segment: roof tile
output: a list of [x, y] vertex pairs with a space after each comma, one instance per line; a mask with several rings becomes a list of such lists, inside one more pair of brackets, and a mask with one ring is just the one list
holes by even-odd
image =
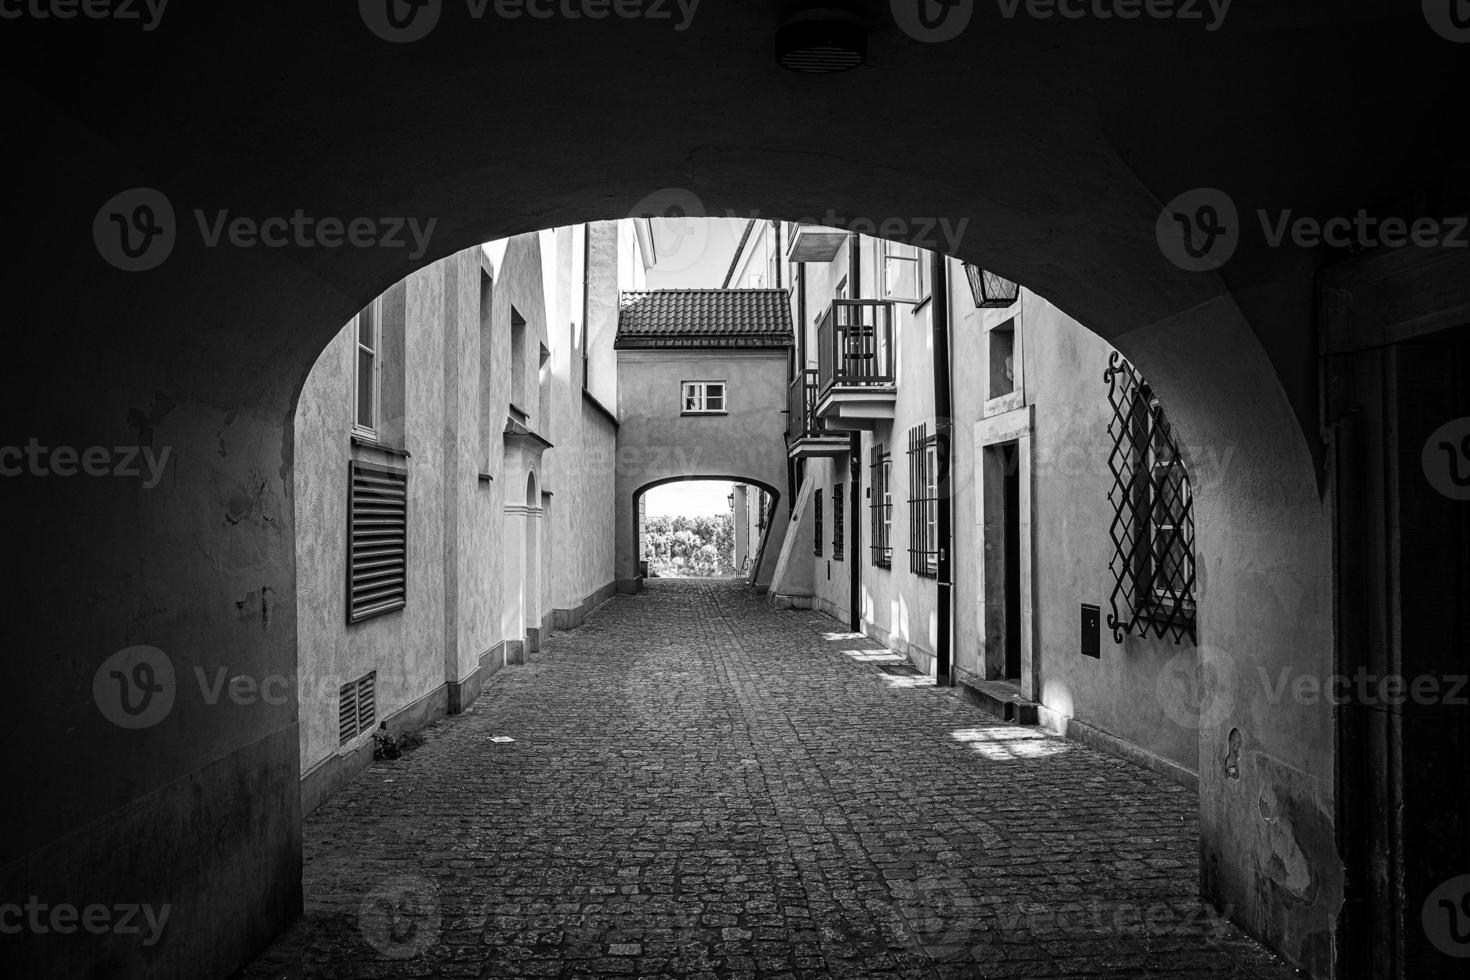
[[782, 289], [670, 289], [622, 293], [616, 348], [636, 348], [695, 347], [718, 348], [779, 348], [793, 345], [793, 332], [788, 293]]

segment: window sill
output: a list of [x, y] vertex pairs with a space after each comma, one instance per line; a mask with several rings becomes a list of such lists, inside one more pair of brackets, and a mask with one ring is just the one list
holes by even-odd
[[354, 433], [351, 437], [351, 446], [372, 449], [402, 458], [411, 458], [411, 454], [406, 448], [387, 445], [365, 435]]
[[716, 410], [690, 411], [686, 410], [681, 412], [681, 416], [723, 416], [729, 413], [725, 410]]

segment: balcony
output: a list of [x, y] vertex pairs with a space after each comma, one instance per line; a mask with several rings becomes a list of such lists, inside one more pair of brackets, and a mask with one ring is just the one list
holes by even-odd
[[829, 431], [816, 413], [819, 372], [815, 369], [803, 369], [789, 385], [787, 451], [792, 458], [829, 457], [844, 457], [849, 453], [850, 443], [847, 432]]
[[843, 229], [819, 225], [803, 224], [797, 226], [791, 233], [787, 256], [789, 262], [831, 262], [851, 235]]
[[838, 299], [834, 301], [819, 324], [818, 333], [819, 368], [816, 413], [829, 430], [871, 429], [877, 421], [893, 420], [896, 385], [893, 303], [887, 301]]

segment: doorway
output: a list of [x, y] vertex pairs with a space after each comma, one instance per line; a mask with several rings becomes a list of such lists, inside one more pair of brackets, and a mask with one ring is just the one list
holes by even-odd
[[1003, 560], [1004, 564], [1003, 584], [1004, 648], [1004, 678], [1019, 685], [1021, 676], [1021, 579], [1020, 528], [1021, 520], [1018, 446], [1014, 441], [1000, 446], [1001, 462], [1004, 474], [1002, 485]]
[[[1444, 326], [1450, 308], [1463, 319], [1470, 293], [1464, 286], [1438, 294], [1439, 311], [1374, 307], [1355, 313], [1371, 321], [1378, 336], [1348, 333], [1329, 310], [1328, 363], [1335, 379], [1323, 406], [1333, 434], [1338, 606], [1338, 841], [1347, 871], [1346, 900], [1338, 926], [1345, 945], [1339, 975], [1397, 980], [1463, 977], [1470, 944], [1470, 789], [1464, 761], [1470, 748], [1470, 711], [1466, 678], [1470, 669], [1470, 425], [1470, 326]], [[1328, 286], [1352, 295], [1372, 266], [1348, 270], [1343, 285], [1327, 276]]]

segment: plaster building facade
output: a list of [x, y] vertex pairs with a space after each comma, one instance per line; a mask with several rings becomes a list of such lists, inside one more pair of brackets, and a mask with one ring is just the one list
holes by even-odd
[[614, 591], [612, 475], [619, 422], [593, 391], [615, 398], [614, 326], [591, 324], [592, 297], [635, 284], [651, 260], [652, 239], [638, 222], [603, 222], [526, 235], [455, 253], [416, 272], [364, 308], [329, 344], [306, 381], [295, 418], [298, 535], [302, 805], [309, 812], [371, 758], [374, 731], [410, 732], [474, 702], [487, 678], [508, 664], [523, 663], [552, 628], [572, 628]]

